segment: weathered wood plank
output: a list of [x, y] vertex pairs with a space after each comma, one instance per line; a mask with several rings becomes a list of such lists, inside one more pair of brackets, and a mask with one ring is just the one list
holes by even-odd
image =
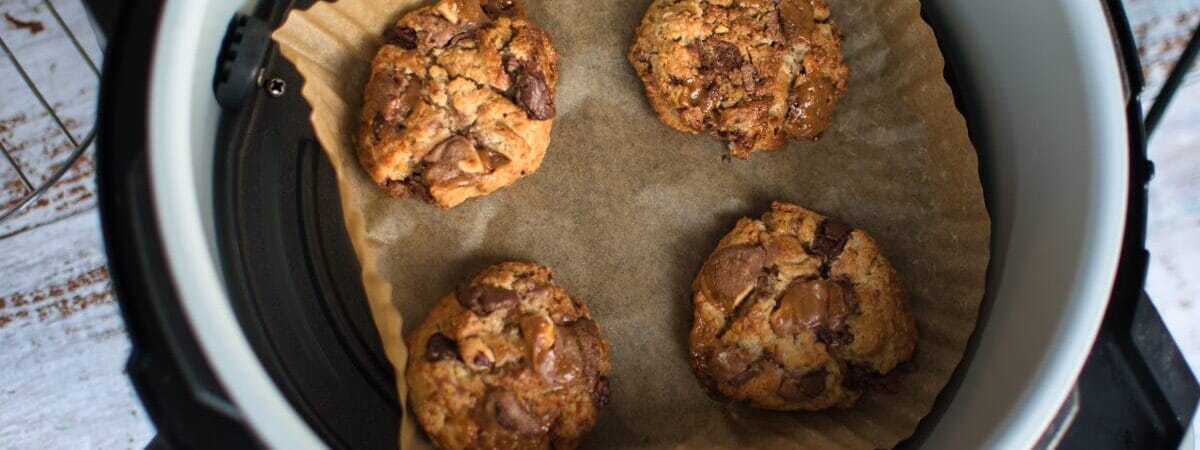
[[[154, 432], [122, 370], [130, 348], [109, 282], [95, 205], [93, 177], [95, 164], [90, 150], [55, 186], [20, 215], [0, 225], [0, 366], [6, 382], [0, 384], [0, 448], [141, 448]], [[75, 138], [82, 138], [92, 125], [97, 84], [94, 73], [45, 6], [36, 0], [0, 0], [0, 36], [38, 83]], [[5, 54], [0, 54], [0, 138], [36, 185], [62, 164], [72, 144], [33, 96]], [[0, 160], [0, 209], [7, 209], [28, 194], [12, 166]], [[68, 27], [90, 33], [81, 5], [75, 0], [54, 1]], [[99, 63], [99, 47], [82, 32], [84, 49]], [[41, 32], [17, 26], [7, 20], [6, 13], [24, 25], [40, 22]]]
[[[41, 0], [2, 0], [0, 4], [0, 36], [58, 113], [74, 138], [81, 139], [92, 126], [98, 81], [87, 60], [68, 39], [66, 33]], [[46, 109], [38, 101], [6, 55], [0, 55], [0, 98], [6, 99], [0, 105], [0, 144], [10, 151], [20, 168], [36, 187], [62, 165], [73, 146]], [[94, 165], [90, 155], [85, 155], [59, 183], [19, 215], [0, 225], [0, 238], [33, 228], [91, 208], [95, 203], [92, 180]], [[98, 57], [98, 46], [91, 36], [84, 10], [79, 1], [59, 1], [55, 4], [64, 21], [81, 36], [85, 52], [90, 46]], [[27, 193], [12, 168], [0, 162], [0, 210], [6, 210], [19, 202]]]
[[88, 150], [80, 159], [64, 176], [61, 180], [42, 196], [37, 199], [28, 207], [9, 220], [0, 224], [0, 239], [27, 231], [48, 223], [73, 215], [94, 209], [96, 204], [94, 182], [94, 173], [95, 163], [93, 150]]
[[133, 448], [142, 446], [153, 432], [124, 374], [123, 365], [130, 348], [111, 288], [96, 215], [93, 210], [0, 241], [0, 328], [0, 364], [5, 375], [0, 388], [0, 448]]
[[[71, 42], [65, 29], [60, 26], [43, 0], [7, 0], [4, 5], [5, 22], [0, 26], [0, 39], [21, 45], [8, 45], [17, 60], [66, 126], [75, 140], [82, 140], [94, 119], [98, 76]], [[23, 111], [36, 110], [24, 107]], [[69, 10], [61, 12], [76, 14]]]
[[6, 211], [11, 208], [17, 205], [29, 192], [28, 188], [19, 176], [14, 168], [6, 158], [0, 155], [0, 212]]
[[77, 38], [85, 51], [98, 69], [102, 60], [102, 51], [98, 41], [96, 32], [93, 28], [83, 7], [79, 0], [52, 0], [51, 2], [58, 11], [69, 29]]

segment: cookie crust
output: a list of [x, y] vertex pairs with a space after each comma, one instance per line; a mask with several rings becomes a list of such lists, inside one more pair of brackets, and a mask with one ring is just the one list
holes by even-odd
[[609, 399], [609, 348], [586, 305], [572, 296], [554, 282], [550, 268], [522, 262], [509, 262], [491, 266], [441, 299], [429, 315], [406, 339], [409, 350], [406, 378], [409, 388], [409, 401], [418, 423], [436, 445], [443, 449], [568, 449], [576, 447]]
[[832, 124], [834, 105], [846, 92], [849, 73], [840, 51], [841, 39], [825, 0], [655, 0], [646, 12], [627, 56], [642, 80], [651, 105], [662, 122], [677, 130], [694, 134], [706, 131], [727, 142], [731, 156], [745, 159], [754, 152], [781, 149], [789, 138], [817, 139]]
[[520, 0], [441, 0], [409, 13], [384, 33], [383, 44], [372, 62], [371, 76], [364, 89], [363, 105], [355, 138], [358, 159], [372, 180], [391, 196], [419, 198], [447, 209], [504, 187], [538, 170], [547, 149], [555, 110], [555, 88], [558, 78], [557, 55], [549, 35], [527, 20]]
[[694, 322], [689, 339], [692, 369], [711, 396], [746, 403], [763, 409], [812, 411], [853, 406], [869, 387], [881, 382], [900, 365], [912, 357], [916, 344], [916, 328], [905, 289], [873, 239], [866, 232], [792, 204], [778, 202], [760, 220], [742, 218], [731, 232], [722, 239], [694, 281]]

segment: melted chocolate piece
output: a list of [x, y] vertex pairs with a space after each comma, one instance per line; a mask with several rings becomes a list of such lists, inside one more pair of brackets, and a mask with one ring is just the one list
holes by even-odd
[[519, 0], [482, 0], [481, 5], [484, 12], [489, 16], [494, 19], [501, 17], [518, 18], [526, 18], [526, 12], [523, 3]]
[[704, 40], [701, 50], [701, 71], [707, 70], [725, 73], [740, 68], [744, 63], [743, 58], [737, 46], [730, 42], [712, 38]]
[[594, 384], [600, 375], [596, 364], [603, 350], [603, 345], [599, 335], [599, 327], [593, 320], [584, 318], [569, 324], [558, 327], [553, 347], [549, 353], [547, 362], [536, 367], [541, 375], [547, 380], [558, 383], [567, 383], [582, 377], [581, 383], [587, 385]]
[[450, 359], [459, 359], [459, 356], [456, 342], [440, 332], [431, 335], [427, 341], [425, 356], [426, 361], [433, 362]]
[[454, 7], [457, 18], [456, 28], [453, 32], [453, 35], [446, 45], [453, 45], [462, 40], [474, 37], [482, 26], [491, 23], [492, 19], [481, 7], [478, 0], [455, 0], [450, 4]]
[[536, 61], [521, 63], [516, 71], [515, 98], [517, 104], [524, 109], [529, 117], [534, 120], [545, 120], [553, 118], [556, 113], [555, 101], [544, 74], [537, 66]]
[[779, 0], [779, 21], [784, 37], [791, 43], [809, 40], [815, 28], [815, 21], [813, 7], [810, 0]]
[[843, 222], [833, 219], [827, 219], [818, 226], [811, 247], [812, 252], [821, 257], [827, 261], [831, 261], [837, 258], [841, 253], [853, 229], [848, 225]]
[[770, 326], [778, 335], [791, 336], [807, 329], [825, 329], [836, 332], [845, 329], [847, 317], [854, 312], [856, 305], [852, 287], [844, 280], [809, 279], [793, 281], [780, 297], [776, 310], [770, 318]]
[[422, 178], [431, 185], [443, 184], [451, 182], [465, 175], [460, 164], [477, 155], [473, 141], [462, 136], [455, 135], [441, 143], [423, 157], [422, 161], [426, 163]]
[[714, 253], [702, 270], [700, 282], [714, 298], [727, 312], [734, 308], [742, 297], [752, 288], [758, 279], [764, 272], [767, 259], [765, 250], [761, 246], [751, 245], [738, 245], [724, 248]]
[[368, 105], [366, 109], [375, 111], [370, 124], [373, 137], [377, 140], [381, 139], [384, 133], [390, 125], [398, 129], [403, 129], [405, 119], [421, 100], [421, 80], [413, 75], [399, 78], [380, 74], [371, 78], [364, 92], [364, 98]]
[[509, 158], [503, 154], [490, 149], [480, 150], [479, 155], [480, 161], [483, 163], [484, 173], [491, 173], [510, 162]]
[[397, 46], [407, 50], [412, 50], [417, 48], [417, 34], [414, 29], [406, 26], [399, 26], [391, 28], [384, 32], [384, 40], [385, 44]]
[[688, 101], [690, 105], [698, 108], [706, 114], [714, 108], [720, 103], [721, 98], [720, 94], [712, 82], [702, 83], [696, 80], [689, 80], [688, 85], [692, 88], [688, 93]]
[[762, 374], [765, 361], [759, 360], [749, 366], [741, 373], [735, 376], [727, 381], [734, 386], [740, 386], [745, 383], [761, 374]]
[[519, 300], [517, 293], [511, 290], [489, 285], [478, 285], [463, 283], [456, 288], [456, 298], [459, 304], [479, 316], [486, 316], [497, 310], [508, 308], [516, 304]]
[[415, 177], [402, 180], [389, 179], [381, 185], [385, 192], [394, 197], [414, 197], [419, 198], [425, 201], [431, 201], [432, 199], [427, 187], [419, 182]]
[[528, 435], [537, 433], [546, 429], [546, 425], [543, 424], [521, 404], [520, 399], [511, 391], [503, 387], [491, 387], [485, 395], [485, 410], [492, 415], [500, 426], [515, 433]]
[[719, 352], [708, 359], [712, 369], [712, 374], [716, 377], [718, 381], [724, 381], [731, 380], [746, 372], [754, 362], [754, 357], [748, 352], [737, 347], [733, 347]]
[[815, 139], [831, 126], [834, 107], [834, 85], [830, 79], [817, 75], [810, 75], [809, 79], [791, 90], [788, 100], [788, 110], [786, 114], [784, 126], [787, 133], [794, 136]]
[[777, 392], [783, 399], [791, 401], [801, 401], [814, 398], [822, 394], [826, 388], [826, 377], [827, 373], [823, 368], [819, 370], [801, 375], [792, 374], [783, 378]]

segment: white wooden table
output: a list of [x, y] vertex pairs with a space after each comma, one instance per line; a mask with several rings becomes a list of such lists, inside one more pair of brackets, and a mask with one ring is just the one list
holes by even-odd
[[[18, 217], [0, 225], [0, 448], [142, 448], [154, 431], [122, 370], [130, 348], [111, 288], [96, 209], [93, 157], [90, 150], [54, 188]], [[42, 0], [0, 0], [0, 36], [45, 96], [74, 139], [80, 141], [93, 125], [98, 81], [87, 60], [79, 53]], [[13, 157], [13, 162], [0, 157], [0, 210], [6, 210], [26, 195], [28, 188], [12, 166], [20, 166], [32, 185], [39, 185], [62, 163], [72, 147], [71, 142], [27, 88], [7, 55], [0, 51], [0, 143]], [[78, 0], [53, 0], [53, 5], [77, 36], [90, 59], [99, 65], [102, 55]]]
[[[152, 435], [153, 430], [122, 369], [130, 348], [109, 282], [97, 212], [93, 181], [94, 161], [90, 151], [49, 193], [16, 218], [0, 225], [0, 448], [142, 448]], [[1193, 82], [1179, 95], [1151, 145], [1151, 157], [1157, 162], [1158, 174], [1152, 187], [1149, 247], [1153, 256], [1148, 288], [1193, 367], [1200, 368], [1200, 152], [1200, 83]], [[79, 54], [42, 0], [0, 0], [0, 36], [17, 56], [75, 139], [81, 139], [93, 124], [97, 82], [86, 59]], [[0, 212], [26, 195], [28, 188], [12, 166], [20, 166], [32, 185], [40, 184], [64, 159], [71, 143], [44, 108], [32, 97], [6, 55], [0, 52], [0, 142], [13, 156], [11, 163], [0, 156]], [[1200, 19], [1200, 0], [1126, 0], [1142, 45], [1152, 90], [1178, 51], [1180, 34]], [[101, 56], [78, 0], [51, 0], [71, 30], [81, 37], [86, 54], [99, 66]]]

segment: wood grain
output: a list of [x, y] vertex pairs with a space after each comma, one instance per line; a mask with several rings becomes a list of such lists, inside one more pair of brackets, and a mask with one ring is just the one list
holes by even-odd
[[[4, 381], [0, 383], [0, 448], [141, 448], [154, 432], [123, 370], [130, 346], [111, 288], [95, 206], [94, 157], [89, 150], [56, 185], [17, 216], [0, 225], [0, 365]], [[16, 166], [0, 157], [0, 210], [6, 210], [30, 193], [15, 170], [18, 166], [36, 186], [62, 165], [73, 146], [71, 139], [81, 140], [93, 124], [98, 81], [87, 58], [79, 52], [41, 0], [0, 0], [0, 36], [68, 129], [69, 137], [32, 93], [7, 55], [0, 52], [0, 144], [12, 154]], [[53, 0], [68, 27], [80, 37], [85, 52], [98, 64], [100, 51], [78, 0]]]
[[[99, 79], [93, 69], [99, 50], [79, 1], [59, 1], [55, 3], [61, 16], [81, 43], [87, 56], [79, 52], [42, 0], [5, 0], [0, 3], [0, 14], [6, 19], [0, 23], [0, 36], [15, 56], [16, 64], [6, 55], [0, 55], [0, 97], [7, 100], [0, 103], [0, 145], [9, 152], [16, 164], [34, 186], [39, 186], [64, 163], [75, 142], [82, 140], [92, 126]], [[0, 239], [92, 208], [95, 204], [93, 180], [94, 162], [90, 155], [83, 157], [52, 190], [16, 217], [0, 225]], [[0, 210], [7, 210], [22, 200], [29, 191], [8, 161], [0, 162]], [[25, 71], [50, 105], [58, 120], [38, 100], [20, 74], [17, 64]], [[22, 27], [20, 23], [41, 25], [41, 29]], [[59, 121], [68, 129], [69, 135], [59, 127]]]
[[122, 369], [130, 348], [110, 285], [96, 214], [93, 210], [0, 241], [0, 272], [6, 275], [0, 286], [0, 363], [5, 379], [0, 385], [0, 448], [131, 448], [143, 446], [153, 431]]

